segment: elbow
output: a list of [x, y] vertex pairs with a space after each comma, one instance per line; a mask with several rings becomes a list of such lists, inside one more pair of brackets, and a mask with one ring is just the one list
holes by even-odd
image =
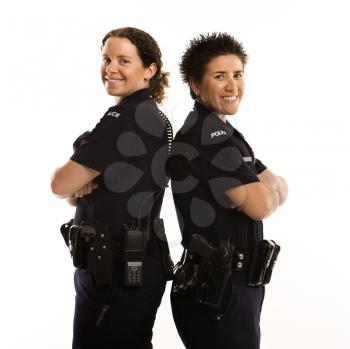
[[265, 219], [271, 215], [273, 213], [269, 210], [256, 210], [258, 211], [247, 213], [247, 215], [252, 219], [258, 221]]
[[279, 193], [280, 200], [279, 204], [280, 206], [285, 203], [285, 202], [287, 199], [289, 190], [287, 182], [281, 177], [280, 176], [280, 181], [281, 183]]
[[252, 219], [255, 220], [262, 220], [267, 218], [273, 214], [277, 207], [278, 206], [276, 200], [264, 200], [266, 201], [259, 202], [259, 204], [254, 207], [248, 212], [245, 213]]
[[62, 191], [61, 188], [55, 179], [54, 178], [51, 182], [51, 190], [53, 194], [57, 196], [61, 196], [62, 195]]
[[279, 200], [279, 194], [274, 190], [260, 183], [252, 183], [247, 185], [235, 188], [227, 193], [227, 194], [236, 207], [238, 206], [239, 210], [241, 211], [249, 217], [254, 220], [262, 220], [268, 217], [275, 211], [278, 206]]
[[60, 198], [64, 198], [68, 196], [70, 196], [65, 192], [64, 188], [58, 180], [54, 177], [51, 181], [51, 190], [54, 195]]
[[276, 191], [270, 191], [269, 195], [267, 195], [263, 197], [258, 201], [256, 206], [251, 217], [252, 219], [257, 220], [262, 220], [267, 218], [274, 213], [277, 208], [280, 204], [280, 198], [281, 200], [279, 193]]

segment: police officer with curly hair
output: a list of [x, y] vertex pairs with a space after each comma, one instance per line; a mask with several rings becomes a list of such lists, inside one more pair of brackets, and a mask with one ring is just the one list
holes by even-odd
[[259, 265], [262, 258], [257, 251], [277, 254], [278, 244], [263, 239], [263, 219], [271, 215], [286, 199], [288, 191], [286, 181], [273, 173], [256, 157], [251, 147], [240, 132], [230, 124], [226, 116], [237, 112], [244, 93], [244, 71], [247, 60], [247, 55], [242, 45], [227, 33], [214, 33], [199, 36], [191, 41], [183, 54], [180, 69], [183, 81], [189, 85], [191, 97], [195, 100], [194, 106], [174, 140], [170, 167], [173, 195], [185, 250], [177, 268], [171, 296], [173, 316], [179, 333], [186, 349], [258, 349], [260, 345], [260, 315], [264, 294], [264, 286], [268, 281], [266, 269], [262, 275]]
[[125, 348], [151, 349], [152, 330], [157, 310], [162, 298], [171, 267], [162, 221], [159, 217], [165, 187], [167, 181], [166, 164], [169, 154], [172, 137], [171, 124], [156, 105], [163, 100], [168, 81], [167, 74], [162, 71], [161, 53], [156, 42], [148, 33], [136, 28], [127, 27], [113, 30], [106, 34], [102, 42], [101, 78], [108, 94], [117, 98], [117, 104], [109, 108], [91, 132], [86, 132], [74, 142], [74, 152], [69, 161], [55, 172], [52, 182], [52, 192], [62, 198], [67, 198], [77, 206], [74, 219], [62, 226], [61, 231], [70, 250], [76, 270], [74, 278], [76, 294], [73, 339], [73, 349], [106, 349]]

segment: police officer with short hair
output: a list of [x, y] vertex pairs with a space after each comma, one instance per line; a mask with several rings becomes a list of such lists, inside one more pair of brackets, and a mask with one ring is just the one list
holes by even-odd
[[[244, 92], [244, 69], [247, 59], [247, 55], [242, 45], [227, 33], [215, 33], [200, 36], [192, 40], [183, 55], [180, 68], [184, 82], [189, 85], [191, 95], [195, 102], [194, 106], [174, 140], [170, 168], [173, 195], [185, 249], [175, 275], [171, 297], [173, 315], [178, 331], [187, 349], [258, 349], [260, 345], [260, 315], [264, 294], [264, 280], [253, 282], [254, 276], [250, 271], [257, 267], [261, 258], [254, 252], [263, 240], [263, 225], [261, 220], [269, 216], [287, 199], [287, 185], [285, 180], [269, 171], [264, 164], [256, 158], [252, 149], [241, 133], [229, 123], [225, 116], [236, 114]], [[278, 245], [270, 242], [276, 254]]]
[[85, 133], [74, 142], [74, 153], [69, 161], [55, 172], [52, 182], [52, 190], [57, 196], [75, 201], [77, 206], [74, 220], [62, 226], [62, 233], [70, 250], [76, 270], [74, 278], [76, 294], [73, 339], [73, 349], [108, 349], [125, 348], [151, 349], [152, 330], [157, 310], [162, 298], [171, 267], [162, 221], [159, 217], [165, 187], [167, 182], [166, 163], [169, 155], [172, 136], [171, 124], [155, 104], [164, 99], [164, 90], [168, 85], [167, 73], [162, 72], [161, 53], [155, 40], [147, 33], [136, 28], [127, 27], [113, 30], [106, 34], [102, 42], [102, 54], [101, 77], [108, 94], [118, 98], [117, 104], [109, 108], [93, 130]]

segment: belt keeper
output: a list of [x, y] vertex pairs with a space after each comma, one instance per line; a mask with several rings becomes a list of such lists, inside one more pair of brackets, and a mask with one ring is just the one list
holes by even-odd
[[243, 267], [244, 254], [242, 253], [237, 253], [238, 261], [237, 260], [235, 271], [241, 271]]

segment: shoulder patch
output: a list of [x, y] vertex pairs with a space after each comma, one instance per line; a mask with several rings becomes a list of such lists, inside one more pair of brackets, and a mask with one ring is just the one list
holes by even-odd
[[111, 116], [117, 118], [120, 116], [120, 113], [119, 113], [115, 111], [109, 111], [107, 114], [107, 116]]
[[211, 138], [217, 137], [223, 135], [227, 135], [227, 132], [224, 130], [218, 130], [211, 133]]
[[244, 156], [243, 159], [244, 162], [252, 162], [253, 160], [254, 159], [250, 156]]
[[227, 127], [220, 121], [215, 113], [212, 113], [207, 116], [203, 122], [201, 133], [201, 144], [204, 145], [216, 144], [224, 142], [232, 136], [232, 132], [231, 128]]
[[116, 118], [117, 119], [121, 116], [120, 107], [119, 105], [114, 105], [110, 107], [109, 107], [107, 111], [105, 113], [102, 119], [108, 117]]

